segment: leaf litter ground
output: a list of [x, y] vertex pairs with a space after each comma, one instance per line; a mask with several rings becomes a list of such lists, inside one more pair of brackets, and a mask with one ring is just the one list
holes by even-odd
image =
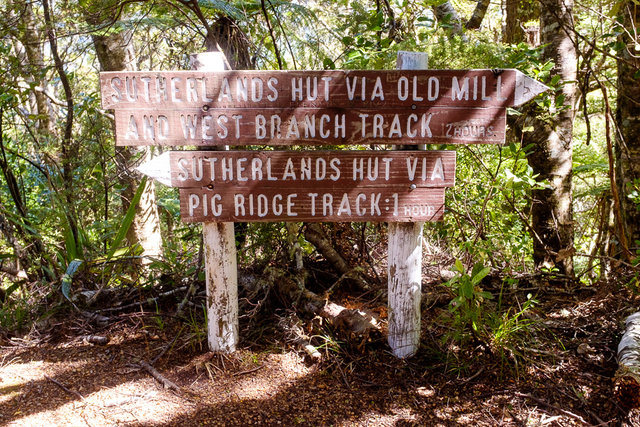
[[[184, 324], [167, 319], [161, 323], [156, 313], [122, 313], [116, 322], [102, 328], [93, 327], [82, 318], [72, 316], [50, 324], [46, 333], [33, 331], [22, 339], [3, 340], [0, 350], [0, 425], [31, 426], [57, 425], [64, 426], [184, 426], [197, 425], [448, 426], [453, 425], [530, 426], [639, 425], [636, 413], [620, 406], [614, 396], [614, 382], [616, 349], [625, 317], [636, 310], [638, 300], [623, 289], [586, 288], [570, 292], [550, 289], [536, 297], [543, 302], [531, 314], [538, 331], [503, 355], [481, 345], [465, 348], [443, 347], [441, 337], [447, 327], [439, 321], [445, 308], [435, 300], [424, 310], [422, 347], [416, 356], [403, 362], [390, 355], [383, 338], [370, 339], [365, 345], [336, 344], [328, 338], [321, 361], [311, 360], [298, 346], [286, 344], [286, 335], [273, 326], [256, 332], [257, 324], [245, 325], [245, 338], [236, 354], [219, 355], [206, 352], [202, 337], [186, 333]], [[138, 362], [155, 360], [152, 366], [179, 389], [165, 389]], [[87, 339], [87, 331], [109, 337], [107, 345], [90, 344]]]

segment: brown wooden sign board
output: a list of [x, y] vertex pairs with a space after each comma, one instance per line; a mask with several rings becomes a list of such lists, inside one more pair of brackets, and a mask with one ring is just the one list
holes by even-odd
[[338, 71], [226, 71], [222, 72], [180, 71], [102, 72], [100, 76], [103, 109], [139, 108], [147, 111], [192, 108], [294, 108], [421, 108], [438, 106], [471, 107], [503, 107], [519, 105], [547, 88], [543, 85], [513, 69], [500, 70], [416, 70]]
[[377, 188], [388, 186], [409, 189], [417, 187], [452, 187], [455, 182], [455, 171], [456, 153], [452, 151], [326, 151], [315, 150], [311, 151], [175, 151], [164, 153], [141, 166], [140, 171], [160, 182], [173, 187], [188, 188], [199, 188], [206, 187], [211, 190], [238, 188], [248, 191], [268, 189], [276, 192], [285, 189], [289, 191], [320, 191]]
[[250, 191], [242, 189], [226, 188], [220, 191], [203, 188], [180, 188], [180, 203], [182, 220], [186, 222], [265, 222], [281, 221], [312, 222], [373, 221], [396, 222], [416, 222], [441, 220], [444, 212], [444, 188], [420, 188], [412, 189], [405, 186], [387, 186], [378, 188], [356, 188], [341, 190], [330, 190], [312, 189], [291, 191], [285, 188], [255, 188]]
[[444, 206], [444, 188], [455, 185], [455, 165], [456, 153], [452, 151], [319, 151], [175, 151], [165, 153], [140, 167], [140, 171], [167, 185], [180, 188], [181, 216], [185, 222], [280, 221], [436, 221], [442, 218]]
[[506, 113], [505, 108], [469, 108], [465, 107], [399, 108], [315, 108], [281, 109], [267, 108], [259, 109], [217, 108], [204, 111], [200, 108], [189, 107], [178, 110], [151, 111], [136, 109], [115, 110], [117, 145], [193, 145], [197, 146], [244, 145], [289, 145], [304, 144], [309, 145], [384, 144], [408, 144], [431, 143], [458, 144], [501, 144], [505, 141]]

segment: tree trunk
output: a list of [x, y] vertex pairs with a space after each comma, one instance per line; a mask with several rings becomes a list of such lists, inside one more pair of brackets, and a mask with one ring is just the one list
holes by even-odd
[[[159, 216], [155, 200], [155, 186], [153, 180], [148, 180], [141, 198], [136, 210], [136, 217], [127, 234], [127, 239], [130, 245], [139, 244], [143, 251], [143, 264], [149, 263], [149, 257], [158, 257], [163, 255]], [[96, 33], [91, 36], [102, 71], [118, 71], [125, 70], [132, 71], [136, 68], [130, 32], [125, 31], [113, 31], [103, 34]], [[150, 159], [150, 149], [145, 147], [116, 147], [115, 157], [118, 170], [118, 178], [124, 190], [121, 195], [123, 212], [127, 210], [140, 181], [139, 174], [133, 171], [137, 165]], [[105, 25], [110, 21], [99, 13], [91, 13], [85, 10], [85, 16], [88, 23], [92, 25]], [[135, 156], [139, 150], [143, 151], [143, 156]], [[136, 157], [142, 157], [135, 162]]]
[[490, 0], [478, 0], [476, 7], [471, 17], [465, 25], [467, 29], [479, 29], [484, 18], [487, 10], [490, 4]]
[[312, 316], [317, 315], [329, 321], [340, 335], [347, 339], [355, 335], [357, 337], [366, 336], [373, 332], [380, 332], [380, 325], [376, 317], [370, 313], [357, 309], [349, 309], [328, 300], [322, 296], [309, 290], [296, 278], [289, 275], [286, 271], [274, 268], [267, 268], [260, 280], [265, 281], [265, 286], [274, 287], [282, 298], [291, 305], [295, 306], [296, 310], [303, 314]]
[[516, 44], [525, 41], [525, 33], [521, 26], [521, 20], [519, 14], [520, 0], [503, 0], [503, 21], [502, 42], [508, 44]]
[[345, 259], [331, 243], [330, 239], [324, 231], [319, 223], [307, 223], [305, 226], [304, 236], [306, 240], [314, 245], [317, 250], [333, 267], [338, 273], [344, 277], [350, 277], [358, 288], [364, 292], [370, 291], [371, 287], [367, 284], [366, 280], [360, 272], [348, 263]]
[[[523, 145], [534, 143], [535, 149], [528, 158], [529, 163], [541, 181], [547, 181], [549, 188], [532, 190], [532, 201], [533, 255], [536, 268], [558, 268], [560, 274], [573, 276], [573, 236], [574, 230], [572, 206], [572, 137], [574, 112], [573, 107], [576, 94], [575, 84], [577, 63], [575, 47], [569, 35], [569, 29], [573, 26], [572, 1], [556, 0], [544, 0], [541, 4], [541, 41], [544, 46], [542, 61], [553, 61], [555, 65], [550, 77], [559, 76], [562, 89], [552, 95], [551, 106], [547, 118], [543, 120], [533, 114], [523, 114], [524, 126], [532, 126], [533, 130], [523, 134]], [[564, 100], [560, 105], [556, 105], [556, 97], [564, 95]]]
[[439, 24], [444, 24], [448, 27], [447, 32], [450, 37], [459, 36], [463, 36], [463, 31], [462, 22], [456, 10], [450, 1], [448, 1], [433, 7], [434, 14]]
[[254, 69], [255, 65], [249, 50], [250, 42], [246, 34], [239, 28], [237, 24], [232, 18], [225, 16], [221, 16], [211, 26], [207, 26], [207, 34], [205, 40], [205, 45], [208, 51], [222, 51], [229, 62], [230, 69], [241, 70]]
[[[43, 50], [44, 43], [41, 32], [38, 27], [31, 2], [17, 0], [12, 3], [12, 8], [16, 15], [17, 27], [8, 29], [21, 44], [22, 44], [27, 61], [24, 65], [24, 69], [27, 75], [27, 80], [33, 82], [39, 87], [43, 89], [47, 88]], [[38, 117], [37, 128], [40, 134], [52, 136], [56, 134], [55, 123], [55, 115], [48, 100], [43, 91], [36, 90], [32, 91], [36, 109], [33, 113]]]
[[640, 71], [640, 49], [637, 45], [638, 39], [634, 40], [632, 36], [637, 34], [640, 24], [640, 6], [628, 0], [621, 10], [625, 31], [621, 31], [620, 40], [624, 46], [617, 64], [618, 71], [617, 104], [616, 118], [618, 129], [615, 151], [616, 157], [616, 175], [621, 204], [622, 216], [627, 239], [633, 254], [640, 244], [640, 201], [636, 198], [635, 202], [629, 197], [633, 191], [640, 191], [640, 79], [637, 75]]

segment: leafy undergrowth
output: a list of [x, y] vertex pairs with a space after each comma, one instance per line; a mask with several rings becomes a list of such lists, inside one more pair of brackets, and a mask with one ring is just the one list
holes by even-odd
[[[174, 314], [180, 298], [151, 310], [147, 308], [111, 313], [109, 323], [75, 313], [50, 319], [21, 338], [4, 339], [0, 352], [0, 425], [118, 425], [141, 426], [166, 425], [487, 425], [635, 425], [631, 415], [615, 401], [613, 389], [616, 351], [624, 318], [636, 310], [638, 299], [622, 288], [582, 288], [571, 291], [547, 286], [542, 292], [521, 282], [517, 288], [487, 284], [483, 287], [494, 295], [491, 304], [504, 306], [498, 319], [481, 318], [464, 339], [453, 333], [460, 330], [451, 320], [450, 298], [433, 298], [443, 286], [427, 286], [423, 314], [422, 345], [417, 355], [405, 361], [392, 357], [383, 337], [370, 337], [362, 342], [348, 341], [317, 319], [297, 320], [323, 357], [312, 360], [281, 326], [291, 313], [261, 311], [260, 317], [242, 317], [242, 340], [238, 351], [227, 356], [206, 352], [206, 336], [196, 307], [177, 318]], [[163, 377], [177, 386], [177, 390], [165, 389], [140, 364], [151, 363]], [[95, 336], [108, 337], [108, 344], [93, 344]], [[351, 299], [342, 303], [354, 306], [360, 302]], [[524, 308], [526, 301], [537, 302]]]

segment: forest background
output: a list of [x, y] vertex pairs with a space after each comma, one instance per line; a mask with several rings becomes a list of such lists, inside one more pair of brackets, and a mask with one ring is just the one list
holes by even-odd
[[[204, 269], [201, 225], [181, 223], [177, 191], [143, 179], [133, 168], [161, 152], [162, 148], [114, 147], [113, 116], [100, 107], [98, 71], [190, 69], [189, 54], [222, 49], [233, 69], [394, 69], [398, 50], [429, 53], [429, 69], [516, 68], [552, 88], [524, 107], [508, 111], [509, 132], [505, 146], [431, 146], [457, 150], [456, 187], [447, 190], [445, 220], [425, 225], [424, 289], [429, 303], [444, 306], [439, 321], [446, 325], [438, 347], [458, 361], [475, 353], [480, 342], [509, 363], [516, 363], [523, 354], [521, 347], [535, 328], [535, 306], [544, 303], [540, 291], [559, 288], [564, 292], [603, 287], [634, 296], [639, 289], [640, 235], [640, 7], [634, 0], [614, 1], [441, 1], [379, 0], [366, 1], [198, 0], [122, 1], [4, 1], [0, 18], [0, 178], [3, 184], [0, 194], [0, 339], [8, 340], [47, 327], [51, 319], [71, 313], [90, 318], [134, 310], [171, 312], [198, 331], [189, 339], [204, 342]], [[378, 223], [253, 223], [236, 225], [243, 330], [250, 331], [276, 311], [296, 309], [302, 318], [315, 312], [301, 308], [300, 294], [370, 308], [386, 298], [386, 225]], [[316, 347], [326, 345], [328, 331], [307, 340]]]

